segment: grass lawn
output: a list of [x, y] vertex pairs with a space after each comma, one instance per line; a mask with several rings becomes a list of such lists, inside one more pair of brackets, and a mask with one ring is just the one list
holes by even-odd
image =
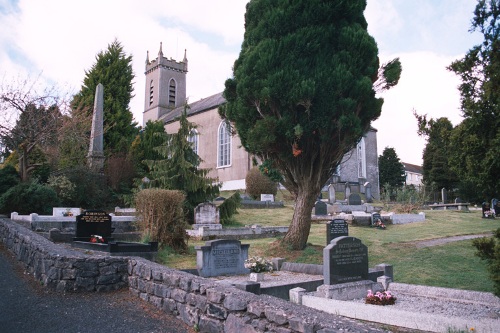
[[[468, 213], [453, 211], [426, 211], [426, 221], [401, 225], [388, 225], [386, 230], [349, 225], [349, 235], [360, 239], [368, 247], [370, 268], [383, 262], [394, 266], [394, 277], [396, 282], [493, 292], [493, 285], [488, 276], [485, 263], [474, 255], [475, 251], [471, 240], [460, 241], [426, 248], [417, 248], [418, 241], [454, 236], [489, 233], [500, 227], [500, 219], [482, 219], [480, 210]], [[278, 239], [241, 240], [243, 244], [250, 244], [249, 256], [259, 255], [267, 258], [282, 257], [291, 262], [322, 264], [322, 252], [326, 244], [326, 224], [312, 224], [307, 247], [302, 251], [292, 251], [280, 245]], [[235, 216], [235, 226], [258, 224], [265, 226], [289, 225], [294, 210], [290, 205], [280, 209], [240, 209], [239, 214]], [[185, 255], [162, 253], [160, 261], [167, 266], [180, 269], [196, 267], [196, 254], [193, 246], [204, 245], [204, 241], [189, 241], [190, 251]]]

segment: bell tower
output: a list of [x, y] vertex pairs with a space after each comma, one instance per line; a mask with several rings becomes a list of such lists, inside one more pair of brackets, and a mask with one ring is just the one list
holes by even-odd
[[173, 109], [183, 105], [186, 101], [186, 75], [188, 71], [188, 62], [185, 50], [183, 59], [180, 63], [171, 58], [169, 59], [163, 56], [162, 43], [160, 43], [160, 47], [157, 58], [150, 61], [148, 50], [145, 67], [145, 100], [143, 116], [143, 126], [150, 120], [156, 120]]

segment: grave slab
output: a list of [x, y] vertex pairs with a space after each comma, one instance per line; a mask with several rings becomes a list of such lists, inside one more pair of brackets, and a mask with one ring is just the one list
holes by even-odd
[[212, 241], [207, 241], [204, 246], [199, 246], [195, 247], [197, 254], [197, 269], [200, 276], [205, 277], [228, 275], [234, 275], [247, 274], [251, 271], [244, 266], [245, 262], [248, 258], [248, 252], [249, 244], [241, 244], [241, 242], [237, 240], [214, 240]]

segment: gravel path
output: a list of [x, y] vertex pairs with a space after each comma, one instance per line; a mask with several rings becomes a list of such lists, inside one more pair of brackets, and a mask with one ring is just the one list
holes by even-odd
[[416, 247], [419, 248], [429, 247], [434, 246], [441, 245], [452, 242], [465, 240], [478, 238], [485, 237], [491, 237], [493, 233], [488, 233], [484, 234], [468, 235], [447, 237], [435, 239], [424, 241], [420, 241], [416, 242]]

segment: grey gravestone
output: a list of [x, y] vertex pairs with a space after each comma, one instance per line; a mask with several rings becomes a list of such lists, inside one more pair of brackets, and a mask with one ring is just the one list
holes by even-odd
[[330, 184], [328, 187], [328, 197], [329, 203], [334, 204], [336, 200], [335, 195], [335, 188], [333, 184]]
[[[482, 217], [485, 218], [491, 218], [495, 217], [489, 212], [491, 212], [491, 208], [489, 203], [485, 202], [483, 202], [482, 205]], [[488, 211], [488, 215], [487, 213]]]
[[327, 246], [333, 239], [344, 236], [348, 236], [348, 225], [346, 221], [342, 219], [335, 219], [331, 221], [330, 221], [326, 224], [327, 232]]
[[368, 182], [367, 181], [364, 185], [365, 189], [365, 193], [366, 201], [367, 203], [371, 203], [373, 201], [372, 199], [371, 184]]
[[220, 224], [220, 218], [219, 211], [216, 205], [212, 203], [202, 203], [198, 205], [195, 209], [194, 216], [195, 224]]
[[79, 240], [85, 240], [85, 238], [89, 238], [93, 235], [97, 235], [102, 236], [107, 243], [112, 232], [111, 224], [112, 224], [111, 216], [104, 211], [96, 210], [87, 210], [81, 214], [76, 216], [76, 238]]
[[362, 243], [360, 239], [348, 236], [343, 236], [335, 239], [327, 246], [323, 249], [323, 267], [324, 285], [330, 285], [358, 281], [368, 279], [368, 251], [366, 246]]
[[347, 200], [349, 197], [351, 193], [351, 190], [349, 182], [346, 182], [345, 187], [345, 195], [344, 199]]
[[457, 197], [454, 202], [457, 203], [463, 203], [463, 200], [461, 198]]
[[381, 215], [378, 213], [373, 213], [372, 216], [371, 223], [372, 227], [379, 219], [382, 223], [382, 220]]
[[353, 193], [349, 195], [348, 200], [348, 205], [361, 205], [362, 203], [360, 195], [356, 193]]
[[494, 209], [495, 213], [495, 216], [500, 216], [500, 201], [497, 199], [492, 199], [492, 206], [490, 206]]
[[445, 204], [447, 203], [447, 192], [445, 188], [442, 188], [441, 192], [442, 196], [442, 203]]
[[315, 215], [327, 215], [327, 205], [326, 203], [321, 201], [317, 201], [315, 205]]
[[203, 277], [219, 276], [224, 275], [236, 275], [247, 274], [251, 271], [243, 266], [248, 258], [248, 252], [249, 244], [241, 244], [241, 242], [237, 240], [214, 240], [212, 241], [207, 241], [204, 246], [199, 246], [195, 247], [197, 254], [197, 266], [198, 274]]
[[87, 162], [91, 170], [98, 173], [102, 173], [104, 166], [103, 139], [103, 118], [104, 90], [103, 86], [100, 82], [96, 88], [91, 132], [90, 141], [89, 151], [87, 157]]
[[261, 194], [261, 200], [259, 201], [263, 201], [265, 202], [267, 201], [274, 202], [274, 195], [272, 194]]

